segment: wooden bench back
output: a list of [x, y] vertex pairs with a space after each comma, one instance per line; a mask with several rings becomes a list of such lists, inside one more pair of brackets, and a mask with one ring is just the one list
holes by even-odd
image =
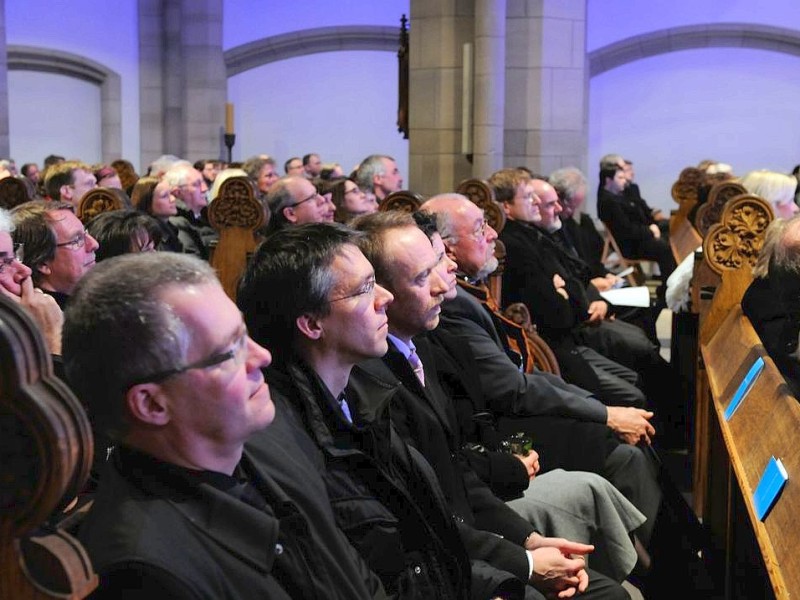
[[209, 206], [208, 213], [209, 223], [221, 234], [211, 259], [211, 264], [214, 268], [227, 295], [235, 302], [238, 283], [250, 257], [258, 244], [257, 233], [267, 222], [269, 213], [255, 195], [255, 189], [250, 179], [246, 177], [231, 177], [224, 182], [217, 197]]
[[[734, 307], [728, 314], [709, 341], [701, 346], [713, 403], [712, 418], [724, 444], [725, 455], [718, 454], [713, 466], [716, 472], [727, 467], [730, 474], [727, 484], [737, 486], [741, 494], [710, 493], [708, 500], [707, 520], [712, 526], [712, 533], [723, 536], [729, 563], [727, 571], [743, 578], [755, 577], [754, 586], [763, 585], [764, 573], [751, 564], [744, 570], [737, 569], [743, 543], [736, 531], [743, 521], [755, 537], [774, 595], [779, 598], [795, 597], [800, 591], [800, 554], [796, 551], [800, 540], [800, 529], [796, 527], [797, 509], [800, 504], [800, 490], [795, 479], [800, 472], [800, 450], [797, 443], [797, 433], [800, 429], [800, 406], [760, 342], [757, 335], [739, 307]], [[771, 455], [781, 459], [789, 472], [790, 479], [774, 507], [762, 523], [756, 517], [751, 499]], [[724, 418], [724, 411], [750, 366], [759, 357], [765, 361], [764, 369], [737, 410], [727, 422]], [[745, 510], [736, 509], [736, 502], [743, 502]], [[724, 477], [716, 476], [724, 484]]]
[[0, 296], [0, 457], [0, 551], [0, 597], [17, 599], [50, 598], [84, 598], [97, 586], [97, 580], [88, 557], [78, 541], [67, 533], [51, 526], [42, 530], [41, 525], [55, 514], [60, 514], [77, 495], [87, 480], [93, 453], [93, 440], [88, 420], [81, 405], [65, 384], [53, 375], [52, 364], [40, 332], [30, 317], [18, 305]]
[[98, 187], [87, 192], [80, 200], [76, 214], [79, 219], [85, 224], [100, 213], [118, 210], [126, 208], [125, 204], [121, 196], [113, 190], [108, 188]]

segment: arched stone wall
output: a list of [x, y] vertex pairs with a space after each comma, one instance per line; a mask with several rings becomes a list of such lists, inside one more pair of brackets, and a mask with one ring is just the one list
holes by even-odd
[[16, 45], [8, 45], [7, 50], [7, 62], [9, 70], [22, 70], [43, 72], [62, 75], [83, 80], [99, 86], [101, 95], [101, 145], [103, 161], [109, 162], [120, 157], [122, 153], [122, 120], [121, 97], [121, 78], [117, 73], [101, 64], [76, 54], [39, 47]]
[[719, 23], [678, 27], [655, 31], [627, 38], [590, 52], [587, 57], [590, 77], [594, 76], [623, 65], [645, 58], [676, 51], [703, 48], [728, 47], [760, 49], [800, 56], [800, 32], [778, 27], [740, 23]]
[[290, 58], [324, 52], [349, 51], [355, 50], [368, 51], [384, 51], [397, 52], [399, 45], [400, 28], [385, 26], [336, 26], [308, 29], [269, 37], [231, 48], [223, 53], [228, 77], [270, 63]]

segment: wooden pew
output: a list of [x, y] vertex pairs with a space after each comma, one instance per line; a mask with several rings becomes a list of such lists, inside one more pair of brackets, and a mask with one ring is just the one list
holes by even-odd
[[86, 553], [79, 542], [60, 526], [57, 518], [83, 487], [89, 474], [93, 451], [90, 425], [81, 405], [64, 383], [53, 375], [51, 359], [39, 330], [24, 310], [3, 296], [0, 300], [0, 458], [0, 598], [22, 600], [53, 598], [81, 599], [97, 587], [97, 576]]
[[[692, 285], [692, 308], [699, 313], [698, 349], [709, 342], [731, 310], [738, 306], [745, 291], [752, 280], [752, 269], [762, 245], [765, 230], [774, 217], [770, 204], [761, 198], [749, 195], [735, 196], [726, 204], [719, 223], [711, 226], [703, 242], [703, 258], [695, 267]], [[697, 360], [696, 383], [693, 460], [693, 498], [695, 510], [699, 516], [704, 517], [706, 491], [708, 487], [709, 469], [709, 434], [710, 402], [709, 389], [704, 360]]]
[[678, 179], [673, 185], [671, 191], [672, 197], [679, 206], [677, 210], [673, 212], [670, 218], [670, 245], [677, 264], [679, 264], [702, 243], [702, 238], [689, 220], [688, 215], [698, 200], [698, 190], [704, 179], [704, 173], [699, 169], [692, 167], [688, 167], [681, 172]]
[[[709, 422], [711, 439], [709, 492], [705, 501], [705, 520], [711, 534], [714, 548], [709, 559], [718, 580], [723, 583], [726, 597], [735, 598], [775, 597], [790, 598], [800, 594], [800, 555], [797, 551], [800, 531], [796, 526], [796, 512], [800, 502], [800, 491], [796, 478], [800, 471], [800, 448], [797, 443], [797, 432], [800, 428], [800, 406], [764, 349], [751, 325], [738, 306], [726, 316], [710, 339], [701, 348], [706, 367], [707, 381], [712, 402]], [[791, 478], [773, 508], [762, 522], [757, 519], [752, 499], [753, 493], [771, 456], [781, 458]], [[748, 369], [759, 356], [766, 365], [736, 412], [726, 421], [723, 414]]]
[[209, 222], [220, 234], [219, 240], [214, 250], [210, 263], [214, 268], [227, 295], [235, 302], [238, 283], [250, 257], [258, 244], [258, 232], [268, 221], [269, 213], [255, 195], [255, 189], [250, 179], [246, 177], [230, 177], [222, 184], [218, 196], [210, 205], [208, 209]]

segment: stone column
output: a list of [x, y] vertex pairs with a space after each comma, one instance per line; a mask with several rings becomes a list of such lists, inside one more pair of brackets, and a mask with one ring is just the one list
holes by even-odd
[[586, 26], [586, 0], [509, 0], [507, 18], [505, 137], [506, 165], [523, 165], [545, 174], [563, 166], [585, 167], [588, 130], [587, 126], [588, 82], [585, 52]]
[[493, 172], [503, 167], [504, 137], [505, 69], [506, 53], [506, 0], [475, 0], [475, 35], [473, 139], [473, 177], [486, 179]]
[[170, 153], [193, 161], [203, 158], [222, 157], [222, 133], [224, 126], [224, 107], [227, 95], [227, 83], [222, 44], [222, 0], [139, 0], [141, 140], [141, 161], [142, 169], [160, 155]]
[[0, 0], [0, 157], [10, 158], [9, 121], [8, 73], [7, 50], [5, 16], [5, 0]]
[[461, 151], [461, 115], [462, 49], [464, 42], [473, 42], [474, 24], [474, 0], [411, 0], [410, 36], [409, 111], [409, 170], [406, 187], [425, 196], [452, 190], [462, 180], [472, 176], [472, 167]]

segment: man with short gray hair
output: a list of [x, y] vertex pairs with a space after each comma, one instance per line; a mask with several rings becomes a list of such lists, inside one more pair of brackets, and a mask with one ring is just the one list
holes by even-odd
[[363, 189], [370, 189], [374, 191], [379, 204], [390, 194], [403, 188], [403, 179], [395, 161], [391, 156], [374, 154], [365, 158], [358, 167], [356, 177], [357, 184]]
[[101, 474], [95, 500], [78, 534], [99, 576], [102, 597], [149, 598], [337, 598], [342, 600], [384, 597], [380, 583], [366, 568], [334, 523], [324, 488], [315, 469], [281, 428], [269, 436], [257, 459], [244, 445], [249, 436], [272, 424], [276, 410], [261, 370], [271, 362], [271, 353], [250, 338], [239, 311], [226, 295], [211, 268], [197, 258], [174, 253], [138, 253], [103, 262], [76, 290], [74, 302], [65, 314], [64, 359], [68, 379], [86, 406], [94, 426], [117, 442]]

